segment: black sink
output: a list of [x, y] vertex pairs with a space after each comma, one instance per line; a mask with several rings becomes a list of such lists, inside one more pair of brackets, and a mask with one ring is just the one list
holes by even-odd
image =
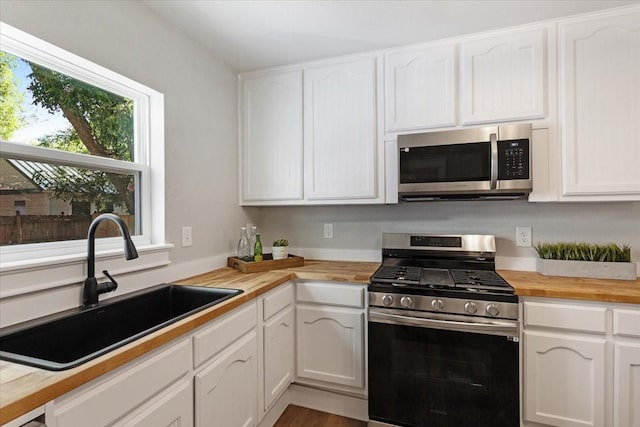
[[115, 298], [101, 303], [97, 307], [58, 315], [6, 328], [0, 334], [0, 360], [10, 361], [55, 371], [68, 369], [79, 365], [142, 337], [199, 311], [208, 308], [243, 292], [243, 290], [163, 284], [133, 294]]

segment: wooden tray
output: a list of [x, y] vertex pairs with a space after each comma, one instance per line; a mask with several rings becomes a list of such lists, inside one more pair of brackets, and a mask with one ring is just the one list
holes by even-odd
[[236, 257], [228, 257], [228, 266], [233, 268], [243, 273], [253, 273], [271, 270], [302, 266], [304, 265], [304, 257], [289, 254], [287, 259], [273, 260], [272, 253], [263, 254], [263, 261], [259, 262], [241, 260]]

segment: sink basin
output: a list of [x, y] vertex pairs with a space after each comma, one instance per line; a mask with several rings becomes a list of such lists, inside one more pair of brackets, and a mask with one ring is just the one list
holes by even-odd
[[105, 301], [96, 307], [48, 317], [44, 319], [10, 327], [0, 333], [0, 359], [51, 370], [65, 370], [79, 365], [151, 333], [188, 316], [217, 304], [243, 292], [243, 290], [163, 284], [142, 291]]

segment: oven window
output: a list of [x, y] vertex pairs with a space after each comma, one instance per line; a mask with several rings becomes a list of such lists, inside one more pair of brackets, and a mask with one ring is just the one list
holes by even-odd
[[519, 422], [518, 344], [503, 337], [369, 322], [369, 415], [372, 420], [405, 426], [453, 427], [482, 426], [507, 427], [517, 426]]
[[477, 181], [490, 181], [490, 142], [480, 142], [479, 143], [459, 144], [435, 146], [417, 147], [406, 149], [400, 149], [400, 184], [419, 183], [452, 182]]

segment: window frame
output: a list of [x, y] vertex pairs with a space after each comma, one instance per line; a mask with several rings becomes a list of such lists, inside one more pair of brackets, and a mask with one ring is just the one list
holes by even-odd
[[[149, 247], [155, 251], [160, 246], [165, 246], [164, 223], [164, 96], [159, 92], [110, 70], [4, 23], [0, 21], [0, 43], [2, 50], [118, 95], [131, 99], [134, 103], [134, 158], [133, 162], [0, 141], [0, 152], [6, 157], [97, 169], [111, 172], [140, 174], [136, 182], [137, 200], [139, 216], [135, 221], [140, 227], [141, 233], [132, 237], [138, 248]], [[83, 260], [86, 256], [86, 239], [78, 240], [0, 246], [0, 272], [12, 271], [39, 265], [49, 265], [70, 260]], [[121, 237], [96, 239], [96, 251], [109, 253], [122, 248]]]

